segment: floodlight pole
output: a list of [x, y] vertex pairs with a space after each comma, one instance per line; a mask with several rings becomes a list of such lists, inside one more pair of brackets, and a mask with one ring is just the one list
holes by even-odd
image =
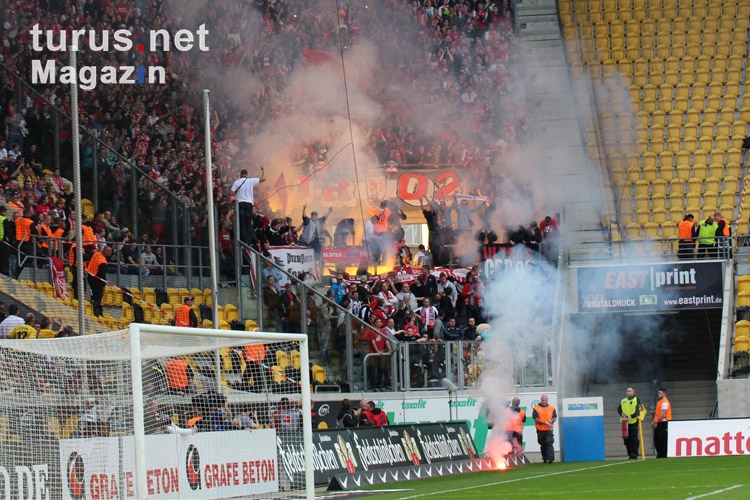
[[[205, 165], [207, 200], [208, 232], [208, 236], [210, 271], [210, 277], [212, 297], [212, 306], [213, 327], [219, 330], [218, 305], [218, 288], [217, 271], [218, 267], [215, 210], [213, 190], [212, 167], [211, 128], [210, 127], [210, 90], [204, 88], [203, 95], [204, 129], [205, 147]], [[215, 358], [215, 373], [217, 390], [221, 390], [221, 360], [220, 353], [218, 350], [214, 352]]]
[[[78, 82], [75, 78], [70, 88], [71, 98], [72, 146], [73, 160], [73, 183], [75, 215], [75, 229], [74, 234], [76, 246], [75, 252], [78, 307], [78, 335], [85, 335], [85, 294], [85, 275], [83, 256], [82, 227], [82, 209], [80, 159], [79, 120], [78, 99]], [[70, 46], [70, 66], [77, 72], [77, 57], [78, 46]]]

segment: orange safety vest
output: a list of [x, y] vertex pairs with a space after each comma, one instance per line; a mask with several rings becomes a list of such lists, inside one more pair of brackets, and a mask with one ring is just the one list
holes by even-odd
[[266, 353], [264, 344], [259, 343], [257, 344], [247, 344], [243, 347], [245, 359], [245, 361], [251, 361], [257, 363], [264, 361], [266, 357]]
[[[48, 225], [44, 224], [40, 224], [39, 226], [39, 232], [38, 230], [40, 236], [46, 236], [51, 239], [52, 233]], [[45, 249], [49, 248], [49, 240], [47, 239], [40, 238], [38, 246]]]
[[516, 432], [520, 433], [523, 432], [523, 422], [525, 418], [525, 412], [522, 408], [518, 413], [509, 407], [507, 410], [508, 419], [507, 417], [506, 427], [507, 431], [512, 432]]
[[33, 224], [33, 220], [25, 217], [20, 217], [15, 220], [16, 234], [16, 241], [22, 243], [31, 240], [31, 225]]
[[191, 307], [186, 304], [184, 304], [175, 311], [175, 326], [191, 327], [190, 320], [190, 315]]
[[663, 403], [667, 403], [667, 407], [664, 418], [661, 422], [668, 421], [672, 421], [672, 413], [671, 404], [665, 396], [663, 399], [657, 401], [653, 420], [655, 423], [659, 423], [658, 418], [661, 412], [661, 407]]
[[[544, 407], [538, 404], [534, 409], [538, 416], [539, 420], [546, 422], [548, 422], [552, 420], [555, 410], [555, 408], [551, 405]], [[537, 430], [544, 431], [551, 431], [552, 427], [548, 425], [539, 423], [535, 421], [535, 425]]]
[[23, 213], [25, 209], [23, 204], [21, 203], [16, 203], [12, 201], [8, 201], [7, 204], [12, 208], [18, 212]]
[[721, 217], [716, 221], [718, 225], [718, 223], [723, 220], [725, 223], [723, 230], [723, 236], [728, 237], [730, 236], [730, 229], [728, 221], [723, 217]]
[[88, 273], [98, 276], [100, 267], [103, 263], [106, 266], [108, 263], [106, 257], [100, 252], [95, 252], [90, 261], [87, 267]]
[[93, 246], [96, 244], [97, 240], [96, 236], [94, 234], [92, 227], [88, 225], [84, 224], [82, 227], [82, 239], [84, 247]]
[[192, 427], [196, 426], [198, 423], [199, 422], [203, 420], [203, 417], [201, 416], [195, 416], [187, 421], [187, 425], [189, 428]]
[[184, 389], [189, 385], [188, 370], [188, 364], [184, 360], [178, 359], [173, 359], [166, 363], [166, 371], [168, 387], [174, 389]]
[[69, 250], [68, 255], [69, 266], [71, 266], [71, 267], [76, 265], [76, 243], [72, 243]]
[[678, 235], [680, 240], [688, 240], [692, 241], [693, 233], [694, 221], [684, 220], [678, 224]]
[[60, 247], [60, 241], [64, 237], [65, 231], [63, 228], [59, 227], [53, 232], [51, 232], [50, 237], [54, 239], [52, 242], [52, 246], [51, 248], [53, 252], [57, 253]]

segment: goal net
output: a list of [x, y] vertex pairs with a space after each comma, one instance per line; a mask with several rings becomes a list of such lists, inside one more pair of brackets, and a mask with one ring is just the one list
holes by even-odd
[[285, 467], [279, 438], [286, 436], [304, 444], [304, 456], [311, 457], [312, 437], [307, 340], [305, 335], [184, 328], [131, 323], [129, 330], [58, 339], [0, 340], [0, 498], [28, 500], [80, 500], [127, 499], [314, 498], [312, 460], [303, 459], [293, 468]]

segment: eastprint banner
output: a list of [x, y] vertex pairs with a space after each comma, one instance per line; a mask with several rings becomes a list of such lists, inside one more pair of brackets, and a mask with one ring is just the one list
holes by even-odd
[[579, 312], [644, 311], [691, 309], [721, 308], [723, 303], [723, 288], [724, 264], [720, 262], [690, 262], [647, 265], [619, 265], [577, 268], [578, 304]]

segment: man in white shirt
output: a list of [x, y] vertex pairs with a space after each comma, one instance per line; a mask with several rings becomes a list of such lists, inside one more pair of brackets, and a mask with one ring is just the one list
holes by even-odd
[[236, 196], [239, 206], [240, 228], [240, 240], [247, 244], [251, 244], [255, 242], [256, 238], [252, 223], [253, 215], [254, 193], [254, 187], [265, 181], [264, 172], [264, 168], [261, 166], [261, 177], [248, 178], [248, 173], [246, 169], [242, 169], [240, 173], [240, 178], [234, 181], [230, 189]]
[[6, 339], [8, 332], [17, 326], [22, 325], [25, 323], [24, 319], [19, 316], [18, 313], [19, 309], [18, 305], [14, 303], [9, 305], [8, 310], [8, 315], [0, 324], [0, 339]]

